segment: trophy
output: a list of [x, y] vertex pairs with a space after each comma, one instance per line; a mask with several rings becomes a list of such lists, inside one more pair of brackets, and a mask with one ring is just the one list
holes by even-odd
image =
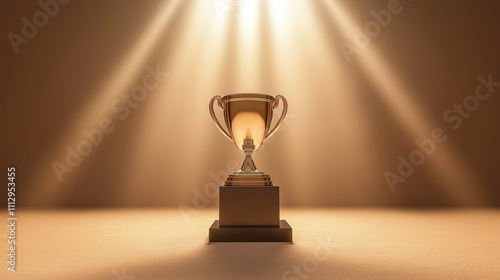
[[[256, 93], [240, 93], [223, 96], [214, 96], [209, 103], [209, 111], [214, 122], [219, 130], [245, 154], [245, 158], [240, 169], [227, 176], [223, 185], [219, 189], [219, 220], [215, 220], [209, 231], [209, 242], [248, 242], [252, 241], [261, 242], [292, 242], [292, 229], [285, 220], [280, 220], [279, 207], [279, 186], [274, 186], [270, 176], [258, 170], [252, 158], [253, 152], [258, 150], [264, 142], [276, 132], [285, 118], [288, 107], [286, 99], [280, 95], [274, 96]], [[282, 113], [275, 125], [271, 128], [274, 110], [278, 107], [280, 100], [283, 105]], [[215, 101], [222, 111], [225, 127], [218, 120], [213, 108]]]

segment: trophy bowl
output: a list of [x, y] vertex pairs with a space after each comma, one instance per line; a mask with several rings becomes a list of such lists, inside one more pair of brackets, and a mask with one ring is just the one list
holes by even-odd
[[[238, 93], [222, 96], [214, 96], [209, 103], [209, 111], [214, 122], [223, 135], [224, 135], [236, 145], [236, 147], [245, 153], [245, 159], [242, 165], [241, 169], [227, 176], [224, 186], [272, 186], [273, 184], [270, 176], [258, 170], [257, 169], [251, 157], [254, 151], [258, 150], [264, 142], [272, 136], [280, 126], [286, 115], [288, 107], [286, 99], [280, 95], [274, 97], [270, 95], [257, 93]], [[272, 122], [274, 109], [279, 105], [280, 99], [283, 104], [283, 110], [280, 117], [272, 129], [270, 127]], [[215, 114], [213, 106], [215, 101], [217, 101], [218, 107], [222, 110], [224, 118], [225, 128], [220, 123]]]

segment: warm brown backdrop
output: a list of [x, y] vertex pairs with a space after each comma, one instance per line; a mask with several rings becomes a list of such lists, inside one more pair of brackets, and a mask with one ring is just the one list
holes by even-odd
[[[227, 163], [244, 158], [215, 128], [206, 109], [212, 95], [236, 92], [262, 92], [285, 95], [290, 102], [289, 120], [255, 157], [257, 166], [268, 173], [281, 188], [283, 206], [500, 206], [500, 121], [500, 86], [455, 130], [441, 118], [444, 112], [474, 93], [480, 75], [500, 81], [500, 26], [498, 1], [401, 1], [398, 14], [393, 14], [389, 23], [348, 63], [339, 45], [343, 42], [354, 45], [355, 27], [364, 28], [373, 18], [369, 11], [385, 10], [392, 1], [251, 1], [192, 0], [188, 1], [108, 1], [88, 0], [59, 5], [59, 10], [16, 54], [8, 38], [9, 31], [21, 35], [24, 16], [32, 22], [34, 14], [42, 9], [36, 1], [0, 1], [1, 67], [0, 83], [1, 125], [1, 167], [15, 165], [17, 169], [17, 202], [19, 207], [86, 206], [195, 206], [216, 205], [217, 198], [199, 199], [196, 194], [213, 181], [209, 172], [224, 174]], [[403, 183], [398, 183], [392, 193], [384, 177], [386, 171], [397, 172], [399, 154], [406, 157], [415, 149], [414, 139], [428, 138], [435, 127], [443, 128], [449, 138]], [[66, 146], [75, 147], [83, 138], [81, 131], [95, 129], [102, 118], [110, 118], [115, 127], [71, 173], [65, 173], [59, 181], [51, 165], [54, 161], [65, 163]], [[123, 119], [109, 108], [117, 98], [142, 84], [146, 65], [154, 69], [158, 66], [170, 75]], [[5, 205], [6, 192], [2, 190], [0, 204]]]

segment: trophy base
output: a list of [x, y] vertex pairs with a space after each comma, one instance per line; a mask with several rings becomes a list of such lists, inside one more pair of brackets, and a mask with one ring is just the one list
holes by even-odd
[[219, 189], [219, 226], [224, 227], [246, 226], [269, 227], [279, 227], [280, 223], [280, 211], [279, 186], [221, 186]]
[[288, 242], [292, 243], [292, 229], [286, 220], [280, 220], [280, 225], [278, 226], [219, 226], [219, 220], [215, 220], [209, 230], [209, 242]]
[[270, 176], [264, 173], [257, 170], [253, 171], [247, 171], [239, 170], [227, 176], [224, 185], [227, 186], [272, 186], [273, 184], [272, 180]]
[[279, 186], [221, 186], [219, 189], [219, 220], [216, 220], [209, 229], [209, 242], [292, 242], [292, 229], [288, 223], [284, 220], [280, 220], [279, 197]]

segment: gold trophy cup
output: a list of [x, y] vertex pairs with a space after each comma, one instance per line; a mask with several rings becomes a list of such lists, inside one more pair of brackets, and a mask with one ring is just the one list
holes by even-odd
[[[280, 220], [279, 209], [279, 186], [274, 186], [270, 176], [258, 170], [251, 157], [254, 151], [258, 150], [264, 142], [276, 132], [286, 116], [288, 105], [285, 97], [279, 95], [275, 97], [266, 94], [252, 93], [239, 93], [222, 96], [214, 96], [209, 103], [209, 111], [213, 120], [220, 131], [224, 135], [235, 144], [237, 148], [244, 152], [245, 156], [241, 169], [227, 176], [223, 186], [219, 190], [219, 219], [212, 224], [209, 231], [209, 242], [245, 242], [252, 241], [267, 242], [292, 242], [292, 229], [285, 220]], [[283, 105], [282, 113], [275, 125], [271, 128], [274, 111], [281, 101]], [[225, 127], [217, 119], [214, 109], [215, 101], [223, 113]]]
[[[273, 184], [270, 176], [262, 172], [258, 171], [251, 157], [254, 151], [258, 150], [262, 144], [274, 134], [280, 126], [286, 115], [288, 107], [286, 99], [280, 95], [274, 97], [270, 95], [254, 93], [227, 94], [225, 97], [215, 96], [211, 99], [209, 106], [209, 110], [213, 120], [220, 131], [230, 140], [235, 144], [237, 148], [244, 152], [246, 157], [240, 169], [232, 174], [228, 175], [224, 184], [226, 186], [272, 186]], [[281, 115], [274, 127], [270, 129], [271, 122], [273, 118], [273, 112], [279, 104], [280, 99], [283, 104], [283, 110]], [[226, 130], [218, 120], [214, 112], [213, 106], [215, 101], [223, 112]]]

